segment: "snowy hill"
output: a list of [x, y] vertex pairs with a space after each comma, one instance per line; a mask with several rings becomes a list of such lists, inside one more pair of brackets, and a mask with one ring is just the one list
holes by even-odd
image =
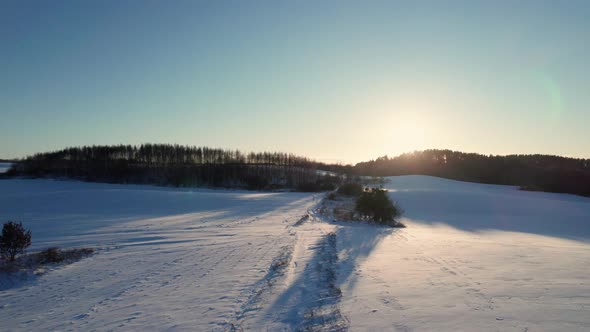
[[342, 251], [360, 252], [349, 266], [342, 262], [341, 279], [343, 295], [342, 310], [349, 320], [352, 330], [388, 330], [393, 327], [401, 331], [587, 331], [590, 327], [590, 278], [588, 268], [590, 261], [590, 199], [570, 195], [524, 192], [512, 187], [467, 183], [423, 176], [392, 177], [386, 187], [392, 190], [390, 194], [407, 212], [403, 221], [409, 228], [386, 231], [369, 227], [343, 228], [338, 237]]
[[99, 253], [71, 265], [56, 268], [32, 280], [24, 280], [16, 285], [0, 278], [0, 317], [3, 331], [74, 330], [219, 331], [237, 329], [256, 331], [311, 330], [521, 331], [552, 330], [584, 331], [590, 329], [590, 199], [575, 196], [520, 191], [513, 187], [467, 183], [422, 176], [392, 177], [386, 187], [405, 211], [405, 230], [322, 220], [314, 211], [322, 195], [214, 190], [200, 190], [39, 180], [0, 180], [0, 218], [21, 220], [33, 230], [33, 250], [51, 247], [93, 246]]

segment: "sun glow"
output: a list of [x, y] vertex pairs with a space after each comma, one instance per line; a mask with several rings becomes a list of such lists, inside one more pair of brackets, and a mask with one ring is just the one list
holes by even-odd
[[439, 107], [434, 106], [426, 99], [413, 100], [402, 103], [397, 103], [390, 106], [384, 113], [384, 120], [381, 126], [383, 134], [382, 140], [379, 147], [386, 150], [388, 154], [392, 154], [433, 147], [433, 140], [436, 139], [437, 127], [435, 117]]

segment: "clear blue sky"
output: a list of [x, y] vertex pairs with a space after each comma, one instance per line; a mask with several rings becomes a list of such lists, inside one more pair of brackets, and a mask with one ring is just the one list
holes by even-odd
[[445, 148], [489, 154], [543, 153], [590, 158], [590, 1], [402, 1], [137, 1], [0, 1], [0, 157], [19, 157], [33, 153], [77, 145], [158, 142], [256, 150], [278, 150], [310, 156], [325, 161], [353, 162], [425, 148]]

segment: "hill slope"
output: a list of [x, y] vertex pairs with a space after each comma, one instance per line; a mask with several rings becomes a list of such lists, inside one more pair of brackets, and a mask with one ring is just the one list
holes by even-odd
[[472, 182], [509, 185], [516, 185], [528, 190], [567, 193], [590, 196], [590, 160], [571, 158], [549, 155], [509, 155], [503, 156], [485, 155], [448, 150], [425, 150], [407, 153], [391, 158], [384, 156], [371, 161], [358, 163], [352, 169], [355, 174], [377, 176], [421, 175], [427, 175]]
[[518, 191], [515, 187], [468, 183], [424, 176], [389, 177], [390, 196], [406, 210], [406, 217], [402, 220], [408, 227], [404, 229], [387, 230], [366, 226], [342, 227], [337, 234], [341, 251], [340, 281], [343, 294], [342, 312], [349, 317], [351, 330], [388, 329], [392, 326], [401, 331], [453, 331], [462, 330], [485, 331], [515, 331], [556, 330], [583, 331], [590, 329], [590, 277], [586, 268], [590, 262], [590, 199], [569, 195]]

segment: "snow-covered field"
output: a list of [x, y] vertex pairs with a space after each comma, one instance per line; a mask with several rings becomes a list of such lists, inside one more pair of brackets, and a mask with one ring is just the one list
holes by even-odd
[[208, 331], [213, 330], [296, 330], [505, 331], [581, 331], [590, 330], [590, 199], [574, 196], [520, 191], [512, 187], [465, 183], [422, 176], [393, 177], [387, 186], [391, 196], [405, 209], [405, 230], [325, 221], [314, 211], [323, 195], [213, 190], [199, 190], [38, 180], [0, 180], [0, 218], [22, 220], [33, 232], [33, 250], [54, 246], [93, 246], [99, 253], [73, 264], [57, 268], [34, 279], [17, 282], [0, 279], [0, 326], [1, 331], [78, 330]]
[[388, 330], [393, 327], [401, 331], [590, 331], [590, 199], [569, 195], [519, 191], [515, 187], [474, 184], [423, 176], [392, 177], [386, 187], [391, 190], [391, 196], [406, 210], [405, 229], [387, 230], [362, 226], [340, 228], [337, 235], [341, 256], [349, 249], [354, 257], [351, 264], [342, 261], [339, 279], [343, 293], [342, 311], [349, 318], [351, 330]]
[[11, 166], [13, 164], [9, 163], [6, 163], [0, 162], [0, 173], [4, 173], [8, 171], [8, 170]]
[[0, 291], [0, 318], [3, 330], [146, 330], [222, 330], [234, 322], [253, 291], [266, 279], [273, 260], [283, 254], [283, 247], [293, 245], [291, 225], [300, 219], [319, 197], [307, 194], [289, 193], [266, 193], [214, 190], [183, 190], [145, 186], [117, 185], [41, 180], [0, 180], [0, 217], [21, 220], [32, 229], [34, 248], [39, 249], [50, 246], [91, 246], [99, 248], [98, 253], [91, 257], [48, 273], [20, 287]]

